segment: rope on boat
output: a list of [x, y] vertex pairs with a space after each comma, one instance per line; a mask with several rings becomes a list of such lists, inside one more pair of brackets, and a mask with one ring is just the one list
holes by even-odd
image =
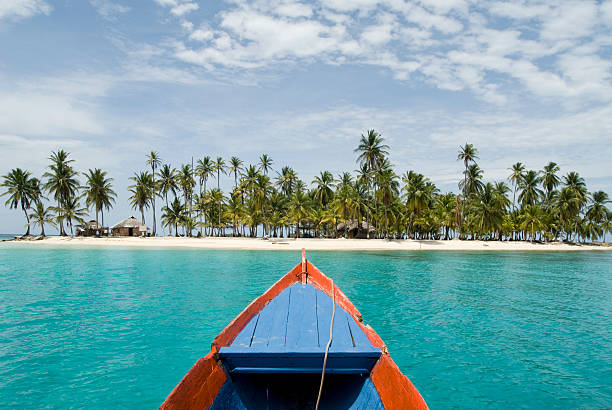
[[330, 334], [328, 342], [326, 346], [323, 364], [320, 386], [316, 404], [315, 410], [318, 410], [320, 402], [324, 380], [327, 359], [330, 346], [332, 342], [333, 334], [333, 326], [335, 314], [335, 292], [334, 283], [331, 279], [332, 287], [332, 315], [330, 325]]

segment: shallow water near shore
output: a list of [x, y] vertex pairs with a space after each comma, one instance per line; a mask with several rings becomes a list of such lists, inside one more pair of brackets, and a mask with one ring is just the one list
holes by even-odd
[[[612, 408], [612, 255], [608, 252], [312, 252], [308, 254], [309, 260], [334, 279], [387, 344], [393, 358], [419, 390], [431, 408], [527, 407], [532, 408]], [[157, 407], [198, 358], [206, 354], [215, 335], [250, 302], [299, 261], [298, 252], [111, 248], [77, 249], [30, 248], [0, 245], [0, 400], [11, 407], [28, 408], [114, 407], [145, 408]]]

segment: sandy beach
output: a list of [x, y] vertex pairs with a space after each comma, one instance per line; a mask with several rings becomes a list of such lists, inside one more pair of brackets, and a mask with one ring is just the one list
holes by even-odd
[[303, 248], [310, 250], [354, 251], [365, 250], [383, 250], [387, 251], [398, 250], [447, 250], [458, 251], [462, 250], [471, 251], [561, 251], [612, 250], [612, 246], [608, 244], [582, 245], [575, 245], [560, 243], [503, 242], [495, 241], [473, 241], [451, 240], [446, 241], [426, 240], [395, 240], [373, 239], [369, 240], [349, 239], [289, 239], [273, 238], [265, 240], [260, 238], [215, 238], [211, 237], [203, 238], [166, 237], [144, 238], [127, 237], [117, 238], [95, 238], [49, 237], [42, 240], [28, 240], [5, 242], [20, 245], [57, 246], [63, 247], [78, 246], [156, 247], [177, 248], [263, 250], [299, 250]]

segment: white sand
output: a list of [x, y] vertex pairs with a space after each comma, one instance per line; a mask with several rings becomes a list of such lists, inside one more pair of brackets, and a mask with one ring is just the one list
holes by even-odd
[[260, 238], [186, 238], [166, 237], [144, 238], [86, 238], [50, 237], [43, 240], [35, 241], [15, 241], [3, 243], [45, 246], [109, 246], [132, 247], [158, 247], [181, 248], [216, 249], [271, 250], [299, 250], [303, 247], [307, 250], [465, 250], [472, 251], [476, 250], [565, 251], [592, 250], [612, 250], [612, 246], [607, 245], [573, 245], [558, 243], [541, 244], [525, 242], [473, 241], [450, 240], [444, 241], [426, 240], [422, 241], [412, 240], [391, 240], [373, 239], [367, 240], [345, 239], [272, 239], [265, 240]]

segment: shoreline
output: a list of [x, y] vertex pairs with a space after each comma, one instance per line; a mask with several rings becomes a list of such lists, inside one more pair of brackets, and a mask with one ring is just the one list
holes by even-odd
[[265, 240], [261, 238], [251, 238], [211, 237], [201, 238], [169, 237], [140, 238], [134, 237], [108, 238], [76, 237], [48, 237], [40, 240], [9, 240], [2, 243], [66, 247], [78, 246], [91, 247], [164, 248], [217, 249], [252, 250], [299, 250], [303, 248], [308, 250], [351, 251], [413, 251], [417, 250], [480, 251], [601, 251], [612, 250], [612, 244], [571, 244], [555, 242], [551, 243], [534, 243], [521, 241], [513, 242], [457, 240], [420, 240], [352, 239], [318, 239], [302, 238], [298, 239], [288, 238], [272, 238]]

